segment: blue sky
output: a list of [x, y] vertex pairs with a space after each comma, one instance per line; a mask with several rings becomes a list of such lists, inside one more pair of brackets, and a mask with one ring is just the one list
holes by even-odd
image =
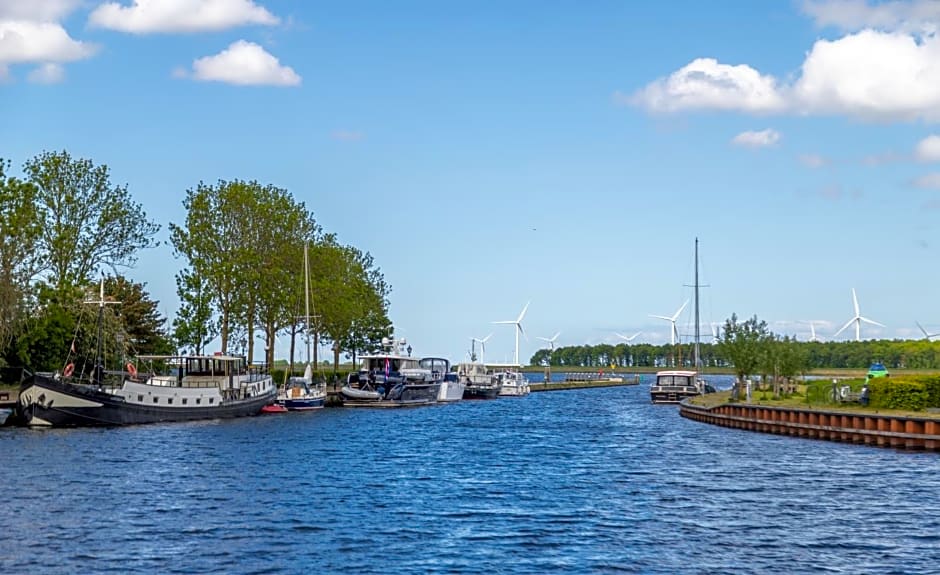
[[[862, 314], [887, 326], [862, 325], [862, 339], [923, 337], [915, 322], [940, 332], [940, 311], [935, 303], [940, 202], [940, 3], [927, 1], [699, 2], [307, 2], [230, 0], [0, 1], [0, 155], [19, 165], [44, 150], [61, 150], [105, 164], [162, 227], [185, 218], [181, 200], [200, 181], [254, 179], [286, 188], [311, 209], [324, 229], [373, 254], [392, 287], [390, 318], [419, 354], [464, 358], [472, 338], [494, 334], [487, 344], [487, 361], [512, 361], [513, 327], [491, 323], [515, 318], [529, 300], [520, 355], [525, 360], [559, 330], [557, 345], [616, 343], [615, 330], [655, 344], [669, 341], [669, 323], [648, 316], [673, 314], [691, 294], [694, 239], [700, 238], [703, 323], [756, 314], [779, 333], [809, 338], [810, 322], [825, 340], [854, 316], [852, 289], [856, 289]], [[171, 318], [178, 307], [174, 278], [181, 265], [167, 245], [143, 253], [129, 277], [144, 283]], [[690, 306], [677, 321], [683, 340], [692, 334]], [[855, 337], [850, 327], [838, 339]]]

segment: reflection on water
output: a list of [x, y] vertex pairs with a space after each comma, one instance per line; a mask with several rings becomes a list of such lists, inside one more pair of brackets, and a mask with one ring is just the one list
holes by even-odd
[[0, 430], [1, 480], [9, 498], [0, 519], [0, 571], [15, 573], [495, 573], [820, 573], [934, 573], [940, 557], [940, 505], [932, 495], [940, 491], [940, 465], [935, 454], [913, 453], [739, 431], [696, 423], [679, 417], [675, 406], [649, 404], [646, 375], [639, 386], [534, 393], [527, 397], [398, 410], [339, 409], [228, 421], [91, 430]]

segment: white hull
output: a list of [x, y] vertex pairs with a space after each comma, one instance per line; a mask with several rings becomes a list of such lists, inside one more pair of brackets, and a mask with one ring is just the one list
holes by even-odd
[[442, 381], [438, 397], [438, 401], [443, 402], [452, 402], [462, 400], [465, 388], [465, 383], [461, 381]]

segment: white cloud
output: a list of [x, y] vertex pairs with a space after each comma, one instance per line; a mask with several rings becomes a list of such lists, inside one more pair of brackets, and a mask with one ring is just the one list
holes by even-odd
[[260, 45], [242, 40], [233, 43], [219, 54], [200, 58], [193, 62], [192, 77], [197, 80], [208, 81], [216, 81], [239, 85], [259, 85], [296, 86], [301, 84], [302, 79], [292, 68], [280, 65], [279, 60], [267, 52]]
[[61, 65], [54, 63], [45, 63], [31, 71], [28, 75], [27, 80], [34, 83], [45, 84], [52, 84], [61, 82], [65, 78], [64, 69]]
[[926, 162], [940, 162], [940, 136], [936, 135], [930, 135], [918, 143], [915, 150], [915, 156], [919, 161]]
[[810, 168], [818, 169], [829, 165], [830, 161], [826, 158], [817, 154], [801, 154], [799, 157], [799, 161], [804, 165]]
[[653, 112], [674, 111], [697, 108], [751, 112], [791, 112], [807, 114], [839, 114], [871, 120], [913, 120], [940, 121], [940, 35], [931, 33], [916, 37], [905, 33], [864, 30], [835, 40], [820, 40], [815, 43], [803, 62], [800, 75], [791, 84], [780, 84], [773, 76], [765, 75], [746, 65], [729, 66], [710, 59], [698, 59], [667, 77], [656, 80], [635, 93], [631, 101]]
[[898, 30], [902, 29], [920, 31], [935, 29], [940, 20], [940, 3], [935, 0], [892, 1], [870, 4], [865, 0], [806, 0], [803, 5], [803, 10], [813, 18], [819, 27], [831, 26], [848, 31], [855, 31], [867, 28], [886, 30]]
[[280, 20], [263, 7], [257, 5], [251, 0], [134, 0], [132, 6], [125, 6], [116, 2], [108, 2], [95, 9], [89, 17], [89, 23], [94, 26], [130, 33], [183, 32], [216, 31], [249, 24], [264, 25], [276, 25]]
[[732, 144], [747, 147], [756, 148], [769, 147], [775, 145], [781, 137], [779, 132], [771, 129], [767, 129], [760, 131], [745, 131], [735, 136], [732, 140]]
[[745, 65], [732, 66], [720, 63], [710, 58], [699, 58], [665, 78], [658, 79], [635, 94], [630, 100], [652, 111], [669, 112], [687, 109], [710, 109], [743, 110], [751, 112], [766, 112], [780, 110], [784, 103], [776, 87], [776, 81], [773, 77], [761, 75], [754, 69]]
[[69, 14], [81, 4], [81, 0], [0, 0], [0, 20], [21, 20], [55, 22], [60, 20]]
[[802, 110], [813, 113], [838, 113], [870, 119], [940, 120], [940, 37], [931, 35], [918, 41], [912, 36], [900, 33], [888, 33], [865, 30], [834, 41], [821, 40], [817, 41], [803, 63], [802, 73], [793, 90], [794, 103]]
[[912, 184], [916, 187], [927, 189], [940, 189], [940, 173], [933, 173], [927, 174], [915, 179]]
[[63, 27], [56, 23], [22, 20], [0, 20], [0, 63], [37, 63], [73, 61], [89, 57], [95, 53], [97, 48], [93, 45], [78, 41], [72, 39]]

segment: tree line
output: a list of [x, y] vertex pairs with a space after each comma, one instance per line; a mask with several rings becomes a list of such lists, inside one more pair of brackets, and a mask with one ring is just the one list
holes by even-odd
[[[221, 345], [211, 351], [253, 355], [255, 335], [261, 333], [267, 363], [273, 363], [275, 337], [290, 335], [292, 363], [300, 339], [310, 332], [315, 355], [318, 343], [332, 344], [335, 367], [341, 354], [373, 349], [393, 331], [388, 313], [390, 287], [370, 254], [340, 242], [335, 234], [324, 232], [304, 203], [296, 200], [287, 190], [255, 181], [221, 180], [214, 184], [200, 183], [185, 192], [185, 221], [169, 224], [170, 244], [181, 265], [175, 276], [181, 308], [172, 321], [162, 315], [145, 287], [122, 274], [135, 266], [139, 251], [160, 245], [156, 237], [161, 228], [132, 197], [126, 185], [113, 185], [108, 167], [62, 152], [45, 152], [23, 163], [22, 178], [11, 174], [12, 161], [0, 157], [0, 367], [22, 366], [34, 371], [58, 371], [68, 362], [93, 360], [96, 308], [88, 303], [98, 299], [99, 281], [103, 281], [106, 298], [121, 304], [102, 308], [106, 361], [112, 367], [135, 355], [183, 352], [208, 353], [207, 346], [218, 337]], [[305, 283], [309, 286], [310, 320], [307, 324]]]
[[[873, 361], [880, 361], [890, 369], [940, 369], [940, 343], [925, 339], [909, 340], [827, 341], [797, 341], [794, 336], [776, 334], [769, 330], [766, 323], [755, 316], [743, 322], [734, 314], [725, 323], [718, 339], [700, 343], [700, 366], [732, 368], [747, 365], [747, 375], [753, 375], [759, 369], [750, 366], [752, 361], [758, 364], [777, 361], [778, 366], [795, 364], [794, 374], [820, 368], [867, 368]], [[693, 367], [692, 345], [662, 345], [621, 343], [616, 345], [604, 344], [572, 346], [538, 350], [530, 359], [532, 365], [570, 366], [603, 368], [613, 366], [617, 368], [644, 367], [656, 368], [671, 366]]]

